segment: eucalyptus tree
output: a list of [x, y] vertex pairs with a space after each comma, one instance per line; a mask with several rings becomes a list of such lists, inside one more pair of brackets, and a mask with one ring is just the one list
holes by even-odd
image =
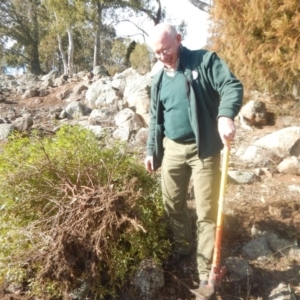
[[103, 63], [103, 59], [101, 59], [102, 54], [101, 39], [101, 34], [104, 30], [105, 24], [104, 26], [105, 21], [109, 23], [113, 23], [117, 19], [117, 15], [116, 10], [119, 9], [124, 9], [134, 7], [136, 4], [131, 0], [126, 1], [124, 0], [89, 0], [91, 1], [80, 0], [86, 3], [87, 7], [87, 19], [93, 24], [94, 28], [94, 48], [93, 67], [94, 67]]
[[[74, 43], [74, 39], [73, 35], [74, 29], [78, 26], [82, 25], [84, 18], [83, 7], [81, 1], [69, 0], [43, 0], [45, 5], [49, 10], [52, 14], [53, 20], [53, 28], [57, 33], [58, 47], [62, 60], [64, 68], [64, 74], [69, 75], [73, 74]], [[62, 34], [67, 31], [68, 41], [68, 52], [66, 57], [63, 47], [62, 38]]]
[[30, 72], [37, 75], [42, 72], [40, 64], [39, 53], [39, 45], [41, 37], [45, 34], [44, 30], [39, 24], [46, 19], [46, 12], [44, 8], [41, 4], [40, 0], [0, 0], [0, 36], [5, 36], [17, 44], [10, 48], [6, 45], [4, 55], [13, 55], [17, 58], [21, 56], [29, 67]]
[[[131, 10], [127, 11], [127, 14], [124, 14], [124, 11], [116, 16], [115, 17], [115, 24], [120, 23], [128, 22], [138, 30], [133, 34], [125, 34], [124, 37], [131, 38], [137, 35], [142, 35], [142, 36], [146, 44], [146, 37], [149, 34], [144, 30], [143, 25], [145, 20], [149, 20], [153, 22], [153, 25], [156, 25], [161, 22], [166, 18], [166, 11], [163, 7], [160, 0], [142, 0], [140, 1], [135, 1], [133, 7], [132, 5]], [[138, 18], [132, 18], [133, 14], [132, 13], [133, 11]]]
[[[102, 52], [101, 41], [101, 33], [103, 30], [104, 24], [111, 24], [115, 25], [122, 21], [129, 21], [124, 19], [125, 14], [129, 16], [129, 20], [133, 16], [138, 16], [142, 14], [146, 14], [147, 18], [153, 20], [154, 24], [159, 23], [162, 19], [164, 15], [164, 11], [162, 9], [160, 0], [92, 0], [88, 1], [80, 0], [88, 4], [89, 9], [88, 18], [95, 26], [94, 56], [94, 60], [93, 65], [95, 66], [101, 64], [102, 62], [101, 56]], [[143, 30], [140, 28], [141, 32]], [[142, 33], [146, 34], [145, 32]]]
[[100, 65], [103, 61], [101, 61], [101, 34], [104, 30], [104, 19], [106, 15], [112, 15], [115, 8], [119, 8], [124, 1], [120, 0], [92, 0], [88, 1], [80, 0], [86, 3], [87, 11], [87, 20], [90, 21], [94, 29], [94, 41], [93, 68], [98, 65]]
[[5, 59], [4, 55], [5, 41], [5, 37], [0, 37], [0, 74], [1, 74], [5, 73], [6, 67]]

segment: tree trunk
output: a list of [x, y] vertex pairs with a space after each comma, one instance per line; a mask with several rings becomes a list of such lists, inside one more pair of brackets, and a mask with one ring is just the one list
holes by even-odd
[[71, 76], [73, 75], [73, 64], [74, 50], [74, 46], [73, 35], [70, 28], [69, 27], [67, 31], [68, 33], [69, 46], [68, 49], [68, 75]]
[[67, 75], [68, 73], [68, 66], [65, 54], [63, 50], [62, 44], [62, 40], [60, 35], [58, 33], [58, 46], [60, 54], [62, 59], [64, 70], [64, 75]]
[[203, 11], [208, 12], [212, 5], [213, 0], [208, 1], [194, 0], [189, 0], [189, 2], [199, 9]]
[[98, 16], [97, 29], [95, 38], [94, 49], [94, 55], [93, 68], [94, 68], [99, 65], [100, 65], [100, 36], [102, 24], [102, 7], [100, 2], [98, 0], [97, 5], [97, 13], [98, 11], [97, 18]]
[[[156, 0], [157, 5], [157, 9], [156, 12], [152, 11], [152, 9], [146, 9], [143, 7], [139, 7], [139, 9], [137, 10], [144, 12], [154, 23], [154, 25], [156, 25], [160, 23], [162, 19], [162, 11], [161, 2], [160, 0]], [[192, 0], [188, 0], [190, 1]]]
[[39, 28], [38, 17], [36, 11], [34, 10], [32, 14], [33, 34], [33, 39], [29, 55], [30, 59], [30, 72], [35, 75], [40, 75], [42, 72], [40, 65], [39, 56], [39, 49], [38, 51], [39, 43]]
[[154, 21], [154, 25], [156, 25], [160, 23], [162, 18], [162, 11], [161, 2], [160, 0], [156, 0], [158, 8], [157, 6], [157, 8], [156, 15], [153, 20]]
[[35, 75], [40, 75], [42, 72], [40, 65], [39, 56], [38, 48], [38, 44], [36, 41], [32, 46], [29, 54], [30, 62], [30, 72]]

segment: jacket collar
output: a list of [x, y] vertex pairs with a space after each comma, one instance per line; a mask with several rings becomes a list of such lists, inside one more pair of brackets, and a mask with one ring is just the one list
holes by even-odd
[[190, 82], [191, 80], [192, 82], [192, 75], [190, 59], [191, 55], [190, 54], [190, 50], [185, 47], [182, 46], [182, 48], [180, 56], [180, 62], [182, 69], [183, 71], [184, 69], [184, 74]]
[[153, 77], [153, 84], [157, 86], [161, 82], [162, 76], [164, 71], [163, 68], [157, 72]]

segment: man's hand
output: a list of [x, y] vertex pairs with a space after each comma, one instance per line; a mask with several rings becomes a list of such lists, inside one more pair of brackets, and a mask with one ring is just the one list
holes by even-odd
[[229, 150], [230, 148], [230, 144], [234, 139], [236, 131], [236, 128], [233, 120], [227, 117], [219, 117], [218, 120], [218, 130], [222, 141], [225, 147], [227, 147]]
[[147, 156], [144, 161], [145, 167], [148, 172], [151, 173], [153, 172], [153, 156]]

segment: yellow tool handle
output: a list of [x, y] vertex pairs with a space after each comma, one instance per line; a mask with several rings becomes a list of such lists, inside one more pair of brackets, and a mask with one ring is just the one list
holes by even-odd
[[217, 225], [221, 225], [221, 216], [223, 212], [223, 207], [226, 189], [227, 181], [227, 175], [228, 171], [229, 159], [230, 150], [226, 147], [224, 149], [223, 155], [223, 159], [221, 175], [220, 186], [219, 203], [218, 216], [217, 221]]
[[219, 196], [218, 211], [217, 217], [216, 228], [215, 246], [212, 265], [214, 266], [212, 267], [218, 267], [220, 266], [221, 256], [221, 252], [222, 232], [223, 214], [223, 210], [225, 195], [227, 181], [227, 177], [229, 160], [230, 149], [226, 148], [225, 146], [223, 153], [223, 159], [221, 175]]

